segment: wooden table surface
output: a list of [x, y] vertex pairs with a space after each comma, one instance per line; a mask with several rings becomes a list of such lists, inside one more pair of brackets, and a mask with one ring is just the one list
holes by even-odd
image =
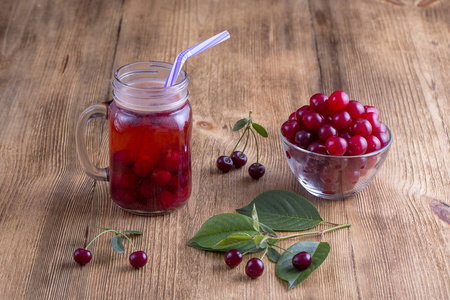
[[[450, 77], [449, 26], [450, 2], [443, 0], [288, 1], [250, 0], [213, 1], [191, 0], [72, 0], [2, 0], [0, 15], [0, 299], [86, 299], [450, 299], [450, 132]], [[189, 60], [185, 66], [190, 78], [189, 92], [194, 114], [193, 139], [193, 193], [187, 205], [173, 214], [155, 217], [142, 217], [129, 214], [115, 206], [109, 196], [109, 183], [94, 181], [84, 174], [78, 162], [75, 147], [75, 124], [80, 113], [89, 105], [111, 99], [112, 72], [126, 63], [142, 60], [173, 61], [178, 52], [222, 31], [230, 31], [230, 40]], [[394, 140], [390, 153], [381, 171], [367, 188], [355, 196], [342, 201], [327, 201], [309, 195], [294, 178], [283, 156], [278, 130], [291, 111], [307, 103], [311, 95], [318, 92], [330, 93], [338, 88], [347, 91], [351, 98], [379, 108], [382, 120], [392, 129]], [[324, 238], [332, 247], [329, 257], [306, 281], [288, 292], [286, 283], [277, 278], [274, 264], [265, 260], [266, 269], [262, 278], [251, 280], [244, 275], [244, 264], [233, 270], [226, 268], [222, 254], [201, 251], [185, 246], [203, 222], [214, 214], [230, 212], [249, 203], [259, 193], [273, 189], [289, 190], [304, 196], [317, 206], [324, 219], [337, 223], [352, 223], [351, 228], [328, 233]], [[268, 172], [260, 181], [251, 180], [245, 168], [222, 175], [215, 168], [216, 157], [230, 152], [239, 135], [231, 130], [235, 121], [246, 116], [253, 109], [254, 120], [268, 128], [269, 138], [262, 141], [261, 160]], [[82, 268], [73, 261], [73, 250], [86, 245], [99, 231], [88, 224], [121, 229], [143, 230], [145, 235], [135, 239], [136, 245], [150, 255], [148, 265], [137, 271], [128, 264], [129, 244], [124, 255], [114, 253], [106, 237], [90, 246], [94, 259]], [[89, 127], [88, 138], [90, 153], [99, 166], [107, 166], [108, 139], [106, 122], [97, 119]], [[247, 153], [251, 161], [255, 159], [256, 151], [254, 147]]]

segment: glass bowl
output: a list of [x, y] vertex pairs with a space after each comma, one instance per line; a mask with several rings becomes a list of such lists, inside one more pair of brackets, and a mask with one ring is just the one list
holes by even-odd
[[389, 140], [387, 144], [379, 150], [367, 154], [355, 156], [334, 156], [315, 153], [301, 148], [295, 145], [288, 140], [280, 133], [286, 159], [292, 172], [303, 187], [311, 194], [318, 197], [331, 200], [343, 199], [358, 193], [365, 188], [379, 171], [387, 156], [392, 142], [392, 135], [390, 130], [386, 127]]

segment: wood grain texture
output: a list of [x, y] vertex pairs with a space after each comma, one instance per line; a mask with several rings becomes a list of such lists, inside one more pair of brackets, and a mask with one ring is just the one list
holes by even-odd
[[[435, 210], [448, 217], [450, 198], [450, 102], [449, 1], [324, 0], [306, 1], [101, 0], [51, 1], [4, 0], [0, 12], [0, 219], [0, 287], [2, 299], [367, 299], [447, 299], [450, 294], [450, 227]], [[75, 148], [75, 124], [81, 111], [90, 104], [111, 99], [111, 75], [120, 65], [139, 60], [173, 61], [178, 52], [226, 29], [232, 34], [230, 40], [188, 61], [185, 66], [190, 78], [190, 99], [194, 113], [193, 146], [193, 193], [186, 207], [169, 215], [149, 218], [130, 215], [117, 208], [109, 198], [108, 183], [95, 182], [83, 173], [78, 163]], [[394, 142], [385, 164], [373, 182], [358, 195], [342, 201], [327, 201], [309, 195], [296, 181], [284, 159], [277, 129], [291, 112], [307, 103], [311, 95], [318, 92], [330, 93], [338, 89], [346, 90], [352, 98], [379, 108], [382, 120], [393, 132]], [[244, 264], [231, 271], [224, 265], [222, 255], [195, 250], [185, 245], [208, 217], [247, 205], [257, 194], [272, 189], [285, 189], [305, 196], [316, 205], [324, 219], [336, 223], [353, 223], [351, 228], [330, 233], [323, 238], [332, 246], [328, 259], [311, 277], [291, 291], [275, 275], [275, 265], [267, 261], [264, 276], [251, 282], [244, 274]], [[214, 167], [217, 156], [230, 152], [239, 135], [230, 130], [236, 120], [246, 116], [249, 110], [254, 111], [254, 120], [268, 128], [269, 138], [262, 141], [262, 161], [268, 172], [258, 181], [251, 180], [245, 168], [222, 175]], [[145, 234], [135, 240], [137, 246], [149, 254], [149, 262], [145, 268], [136, 271], [129, 266], [127, 255], [114, 254], [106, 237], [90, 246], [94, 257], [89, 265], [81, 268], [72, 261], [72, 252], [87, 243], [99, 232], [87, 224], [124, 229], [143, 230]], [[106, 166], [108, 149], [107, 126], [99, 119], [89, 126], [88, 139], [90, 152], [97, 165]], [[255, 160], [256, 152], [253, 146], [248, 153], [250, 161]], [[126, 254], [132, 249], [126, 244]]]

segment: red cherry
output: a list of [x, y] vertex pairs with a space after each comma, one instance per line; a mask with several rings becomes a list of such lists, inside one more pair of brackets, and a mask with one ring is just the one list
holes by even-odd
[[351, 126], [350, 129], [352, 135], [360, 135], [364, 137], [369, 136], [372, 132], [372, 126], [369, 121], [368, 121], [364, 119], [358, 119], [354, 121]]
[[141, 177], [147, 177], [152, 171], [155, 167], [155, 166], [151, 157], [145, 156], [141, 156], [136, 162], [133, 168], [133, 172], [137, 175]]
[[329, 115], [328, 100], [327, 102], [328, 98], [325, 94], [320, 93], [313, 95], [310, 99], [310, 108], [325, 117]]
[[143, 198], [145, 199], [149, 199], [154, 198], [157, 194], [157, 189], [155, 185], [151, 179], [149, 178], [145, 178], [147, 179], [143, 179], [140, 184], [138, 190], [139, 195]]
[[348, 112], [344, 110], [341, 110], [337, 112], [332, 116], [332, 126], [338, 130], [349, 127], [352, 123], [352, 118]]
[[326, 142], [327, 139], [333, 136], [338, 136], [338, 132], [332, 125], [328, 124], [324, 124], [319, 128], [318, 133], [319, 138], [324, 142]]
[[372, 128], [372, 133], [379, 132], [381, 128], [381, 123], [378, 118], [379, 118], [377, 114], [372, 112], [366, 114], [365, 119], [371, 124]]
[[345, 109], [350, 115], [353, 119], [364, 118], [365, 114], [365, 107], [359, 102], [354, 100], [350, 100], [348, 105]]
[[340, 137], [330, 137], [326, 142], [325, 146], [328, 153], [331, 155], [341, 156], [345, 154], [347, 150], [347, 141], [344, 139]]
[[337, 170], [329, 166], [323, 165], [319, 172], [319, 176], [321, 180], [325, 183], [334, 183], [338, 181], [339, 177], [339, 170]]
[[318, 113], [313, 111], [310, 111], [304, 114], [302, 121], [303, 123], [305, 128], [312, 131], [317, 131], [322, 124], [324, 123], [324, 119], [323, 116]]
[[381, 149], [381, 143], [379, 139], [375, 136], [374, 135], [370, 135], [366, 138], [368, 146], [367, 147], [367, 152], [365, 153], [370, 153], [375, 151]]
[[324, 143], [320, 141], [314, 141], [308, 146], [307, 150], [316, 153], [326, 155], [327, 153]]
[[116, 174], [116, 179], [118, 184], [122, 187], [126, 189], [134, 189], [138, 186], [140, 179], [139, 177], [135, 175], [133, 171], [130, 169], [123, 169], [120, 171], [121, 172]]
[[292, 112], [294, 113], [291, 113], [288, 119], [288, 120], [292, 121], [290, 120], [296, 120], [296, 118], [295, 113], [297, 112]]
[[181, 161], [181, 157], [179, 153], [178, 152], [171, 149], [170, 149], [162, 155], [161, 159], [161, 163], [160, 165], [161, 167], [174, 172], [178, 170]]
[[330, 112], [331, 116], [340, 110], [345, 109], [349, 103], [349, 99], [348, 95], [344, 92], [339, 90], [334, 92], [330, 95], [330, 96], [328, 100], [328, 104]]
[[285, 122], [284, 122], [282, 126], [281, 127], [281, 131], [282, 135], [292, 142], [294, 141], [296, 132], [301, 129], [301, 126], [299, 122], [295, 120], [289, 120]]
[[345, 139], [345, 140], [349, 140], [352, 136], [349, 131], [343, 131], [339, 133], [339, 136]]
[[359, 135], [356, 135], [351, 138], [348, 141], [347, 155], [353, 156], [356, 155], [360, 155], [366, 153], [368, 144], [365, 138]]
[[112, 158], [113, 164], [120, 167], [132, 167], [135, 161], [135, 157], [134, 153], [130, 150], [126, 149], [122, 149], [113, 153]]
[[297, 121], [302, 122], [303, 117], [307, 112], [311, 111], [311, 107], [309, 105], [305, 105], [301, 107], [296, 111], [296, 117]]
[[365, 109], [365, 113], [367, 114], [368, 113], [372, 113], [370, 112], [376, 113], [379, 117], [379, 112], [377, 108], [373, 106], [366, 105], [365, 107], [364, 105]]
[[389, 141], [389, 138], [387, 134], [383, 132], [376, 132], [378, 133], [374, 133], [374, 136], [378, 138], [379, 139], [381, 143], [381, 147], [383, 147], [387, 145]]
[[158, 168], [153, 171], [151, 175], [151, 179], [153, 183], [160, 187], [163, 187], [169, 183], [172, 177], [170, 172], [166, 170]]
[[167, 191], [162, 191], [160, 195], [159, 196], [158, 201], [162, 206], [165, 209], [167, 209], [171, 207], [174, 203], [176, 199], [176, 197], [171, 193]]

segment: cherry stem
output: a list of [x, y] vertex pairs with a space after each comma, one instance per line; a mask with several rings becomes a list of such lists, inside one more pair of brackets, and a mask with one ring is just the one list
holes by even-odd
[[116, 231], [111, 229], [107, 230], [106, 230], [97, 235], [84, 249], [87, 250], [88, 247], [100, 236], [108, 232], [115, 232], [116, 234]]
[[257, 162], [255, 163], [259, 164], [259, 148], [257, 139], [256, 134], [255, 134], [253, 129], [249, 127], [250, 130], [254, 137], [256, 145], [257, 153]]
[[349, 227], [352, 225], [350, 224], [341, 224], [343, 225], [339, 225], [332, 228], [321, 231], [315, 231], [311, 232], [294, 234], [281, 237], [276, 238], [279, 240], [286, 239], [287, 239], [300, 236], [313, 235], [314, 235], [318, 234], [322, 236], [324, 233], [335, 230], [343, 228]]
[[270, 246], [267, 246], [261, 258], [260, 257], [260, 261], [261, 259], [262, 261], [268, 251], [269, 247]]
[[230, 156], [228, 157], [232, 157], [231, 156], [237, 148], [245, 134], [245, 132], [249, 129], [249, 125], [247, 125], [247, 126], [243, 133], [240, 137], [240, 138], [232, 151]]
[[296, 254], [282, 247], [276, 245], [272, 245], [272, 247], [276, 247], [285, 251], [293, 255], [294, 255]]
[[242, 153], [244, 153], [247, 147], [249, 139], [250, 133], [249, 134], [248, 129], [249, 127], [246, 128], [247, 134], [246, 142], [242, 151]]
[[138, 251], [137, 250], [132, 242], [130, 238], [123, 233], [119, 232], [116, 232], [116, 233], [124, 236], [130, 243], [131, 244], [134, 251]]
[[109, 230], [106, 230], [97, 235], [84, 249], [87, 250], [88, 247], [99, 237], [104, 234], [108, 232], [112, 232], [116, 234], [117, 235], [123, 235], [131, 244], [135, 252], [136, 250], [136, 249], [134, 245], [128, 236], [125, 235], [125, 234], [112, 229], [107, 229]]

